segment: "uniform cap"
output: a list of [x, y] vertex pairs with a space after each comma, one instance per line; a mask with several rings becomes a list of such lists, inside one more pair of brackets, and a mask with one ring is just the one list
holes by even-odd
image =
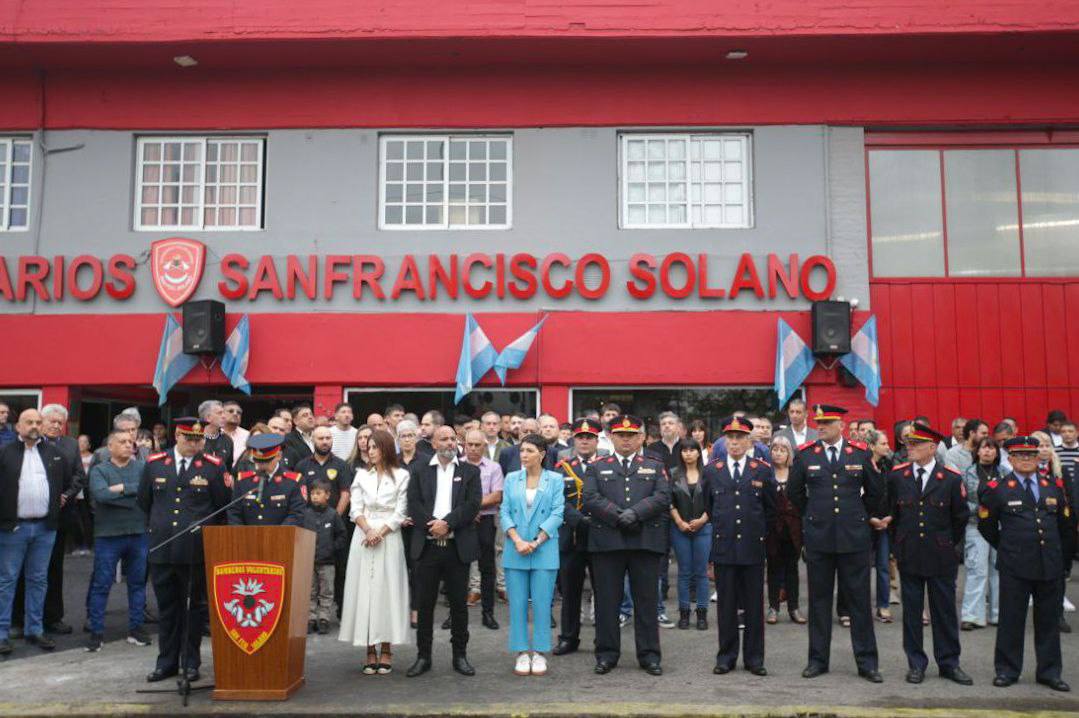
[[815, 404], [813, 407], [813, 417], [816, 422], [840, 421], [847, 412], [847, 410], [839, 406], [824, 404]]
[[1039, 448], [1039, 443], [1037, 439], [1031, 436], [1016, 436], [1005, 441], [1003, 447], [1009, 454], [1018, 453], [1037, 452]]
[[598, 436], [601, 431], [601, 426], [599, 422], [591, 419], [581, 418], [574, 421], [571, 427], [572, 436], [585, 435], [589, 435]]
[[722, 420], [722, 433], [743, 433], [748, 434], [752, 432], [753, 428], [752, 423], [743, 417], [739, 416], [731, 416]]
[[197, 417], [181, 417], [174, 420], [174, 426], [177, 431], [190, 438], [202, 438], [204, 434], [203, 428]]
[[254, 461], [270, 461], [281, 453], [284, 437], [278, 434], [270, 433], [263, 433], [250, 438], [247, 443], [247, 447], [251, 450], [251, 456]]
[[944, 441], [945, 437], [928, 426], [919, 422], [913, 422], [911, 425], [912, 430], [906, 439], [909, 442], [931, 442], [938, 443]]
[[612, 419], [607, 426], [610, 433], [643, 433], [644, 429], [644, 423], [640, 418], [627, 414], [619, 414]]

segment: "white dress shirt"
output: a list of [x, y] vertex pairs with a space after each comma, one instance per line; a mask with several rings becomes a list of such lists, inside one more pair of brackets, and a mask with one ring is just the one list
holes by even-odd
[[807, 441], [807, 434], [808, 426], [806, 423], [800, 433], [792, 424], [790, 427], [791, 432], [794, 439], [794, 448], [796, 449]]
[[926, 472], [922, 475], [922, 479], [920, 489], [923, 494], [925, 491], [927, 482], [931, 476], [936, 464], [935, 458], [932, 458], [927, 464], [923, 466], [915, 462], [913, 468], [916, 479], [920, 470]]
[[19, 490], [17, 504], [17, 518], [21, 520], [28, 520], [45, 518], [49, 513], [50, 491], [46, 470], [38, 448], [40, 440], [31, 447], [24, 447], [24, 453], [19, 482]]
[[[437, 482], [436, 495], [432, 513], [433, 517], [437, 519], [442, 519], [452, 511], [452, 490], [455, 470], [459, 462], [456, 457], [443, 467], [436, 454], [429, 463], [436, 467]], [[446, 538], [452, 538], [452, 531]]]
[[727, 468], [733, 479], [736, 467], [738, 468], [739, 474], [740, 476], [744, 476], [746, 460], [748, 460], [744, 454], [741, 459], [735, 460], [728, 455], [727, 462]]

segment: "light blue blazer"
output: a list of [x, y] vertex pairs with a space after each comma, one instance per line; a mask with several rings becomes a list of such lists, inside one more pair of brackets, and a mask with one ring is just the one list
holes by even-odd
[[558, 539], [558, 530], [562, 523], [565, 503], [562, 474], [544, 469], [531, 509], [526, 505], [526, 471], [522, 469], [510, 473], [505, 478], [500, 513], [500, 523], [503, 533], [515, 528], [519, 537], [527, 541], [535, 540], [541, 529], [550, 537], [535, 551], [527, 555], [518, 554], [512, 541], [507, 539], [503, 551], [503, 567], [510, 569], [558, 569], [560, 565]]

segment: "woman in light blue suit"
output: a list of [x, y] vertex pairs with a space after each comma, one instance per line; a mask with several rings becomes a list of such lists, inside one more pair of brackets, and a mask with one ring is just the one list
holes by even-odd
[[[551, 631], [549, 616], [559, 565], [558, 530], [563, 521], [564, 501], [562, 474], [542, 469], [547, 448], [546, 443], [539, 434], [529, 434], [519, 444], [522, 469], [510, 473], [505, 479], [500, 510], [500, 524], [507, 538], [503, 559], [510, 613], [509, 649], [518, 653], [514, 671], [518, 675], [544, 675], [548, 669], [544, 654], [551, 649]], [[530, 642], [528, 627], [528, 610], [530, 600], [533, 608], [533, 634]]]

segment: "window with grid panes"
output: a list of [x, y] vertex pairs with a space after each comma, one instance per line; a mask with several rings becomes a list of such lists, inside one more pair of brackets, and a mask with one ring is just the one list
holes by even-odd
[[26, 230], [29, 224], [30, 176], [32, 153], [32, 141], [28, 138], [0, 138], [0, 230]]
[[625, 134], [621, 136], [622, 228], [742, 228], [751, 226], [751, 201], [749, 135], [742, 133], [719, 133], [697, 134], [664, 133], [660, 134]]
[[138, 185], [136, 194], [135, 227], [142, 230], [177, 229], [224, 230], [261, 230], [262, 215], [264, 139], [229, 137], [221, 138], [193, 137], [161, 138], [147, 137], [138, 141]]
[[385, 136], [381, 137], [380, 227], [386, 229], [502, 229], [511, 226], [512, 140], [510, 136], [443, 135], [439, 136]]

